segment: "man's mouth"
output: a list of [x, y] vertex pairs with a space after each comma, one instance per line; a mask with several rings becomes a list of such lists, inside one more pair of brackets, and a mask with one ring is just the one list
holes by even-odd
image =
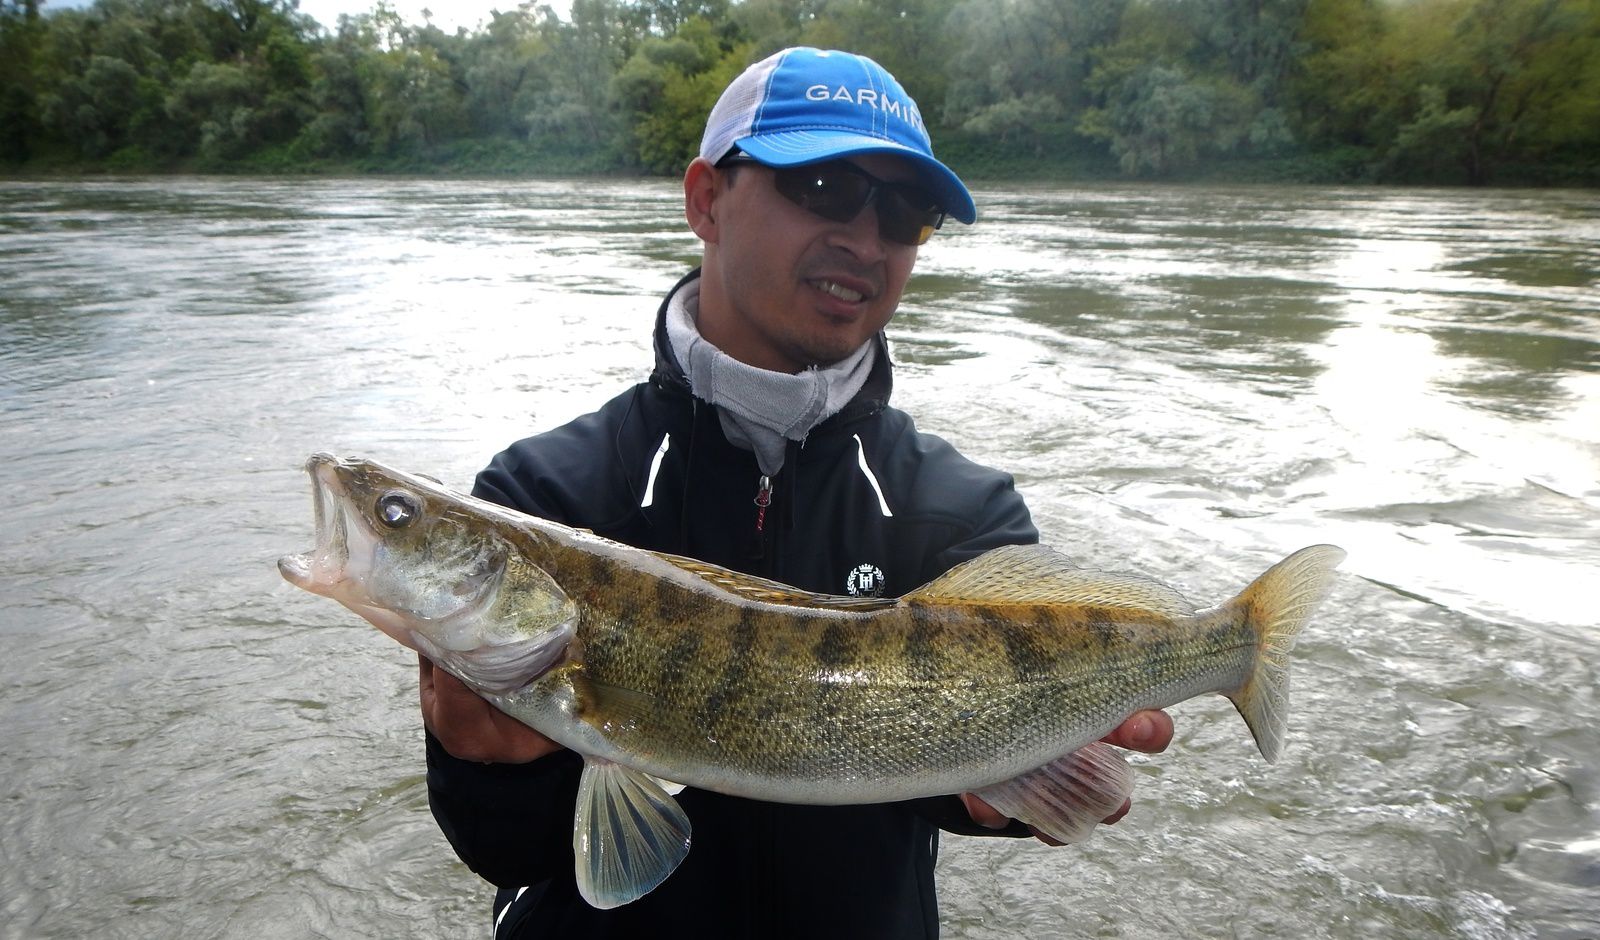
[[833, 280], [821, 279], [812, 282], [813, 286], [824, 293], [849, 303], [857, 303], [865, 299], [867, 295], [861, 291], [847, 287]]

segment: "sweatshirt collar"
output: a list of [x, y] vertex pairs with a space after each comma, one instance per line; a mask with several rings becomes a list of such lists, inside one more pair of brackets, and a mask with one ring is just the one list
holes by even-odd
[[[817, 428], [822, 429], [882, 411], [888, 404], [892, 389], [892, 368], [885, 334], [881, 331], [871, 341], [876, 348], [873, 365], [862, 388], [840, 411], [821, 423]], [[701, 271], [697, 266], [676, 283], [658, 309], [654, 331], [655, 367], [650, 380], [660, 387], [692, 395], [686, 372], [674, 353], [667, 329], [667, 317], [672, 298], [687, 285], [701, 277]]]

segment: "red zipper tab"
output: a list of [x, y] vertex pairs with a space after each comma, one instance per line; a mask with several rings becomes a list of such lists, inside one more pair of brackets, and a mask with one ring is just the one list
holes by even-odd
[[756, 520], [756, 533], [764, 532], [764, 521], [767, 509], [771, 505], [773, 487], [770, 477], [766, 475], [762, 475], [759, 480], [757, 493], [754, 499], [754, 503], [758, 508]]

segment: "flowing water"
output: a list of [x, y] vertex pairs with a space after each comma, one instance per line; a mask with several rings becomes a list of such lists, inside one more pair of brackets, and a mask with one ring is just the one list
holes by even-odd
[[[1205, 604], [1222, 598], [1293, 547], [1330, 540], [1350, 550], [1344, 577], [1297, 650], [1290, 748], [1275, 766], [1262, 761], [1224, 699], [1184, 702], [1169, 752], [1141, 759], [1134, 813], [1081, 848], [947, 836], [938, 863], [946, 937], [1600, 937], [1600, 703], [1596, 693], [1600, 518], [1600, 194], [1591, 192], [982, 187], [978, 227], [953, 226], [926, 248], [891, 334], [899, 367], [896, 401], [978, 460], [1014, 471], [1047, 540], [1089, 565], [1157, 573]], [[462, 486], [505, 443], [588, 410], [646, 374], [657, 298], [698, 255], [671, 182], [161, 179], [0, 183], [0, 643], [0, 743], [6, 767], [0, 835], [0, 937], [366, 937], [487, 935], [488, 890], [456, 861], [427, 812], [411, 655], [342, 609], [282, 583], [274, 559], [311, 544], [311, 502], [300, 464], [314, 450], [367, 455]]]

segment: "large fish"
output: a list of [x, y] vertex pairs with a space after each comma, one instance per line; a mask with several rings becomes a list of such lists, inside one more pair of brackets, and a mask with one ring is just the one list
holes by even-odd
[[1172, 589], [1151, 579], [1080, 569], [1046, 546], [1011, 546], [972, 559], [904, 597], [883, 599], [817, 595], [686, 558], [640, 550], [457, 493], [372, 461], [312, 456], [317, 545], [311, 552], [280, 559], [281, 574], [299, 587], [337, 600], [462, 680], [495, 706], [585, 757], [573, 832], [579, 890], [597, 908], [627, 904], [664, 880], [688, 852], [691, 826], [664, 781], [750, 798], [789, 803], [858, 804], [969, 792], [1063, 842], [1081, 839], [1132, 791], [1132, 773], [1113, 749], [1095, 742], [1136, 710], [1167, 706], [1201, 693], [1221, 692], [1234, 701], [1267, 760], [1277, 757], [1285, 736], [1289, 650], [1345, 553], [1327, 544], [1303, 549], [1268, 570], [1238, 596], [1214, 608], [1197, 610]]

